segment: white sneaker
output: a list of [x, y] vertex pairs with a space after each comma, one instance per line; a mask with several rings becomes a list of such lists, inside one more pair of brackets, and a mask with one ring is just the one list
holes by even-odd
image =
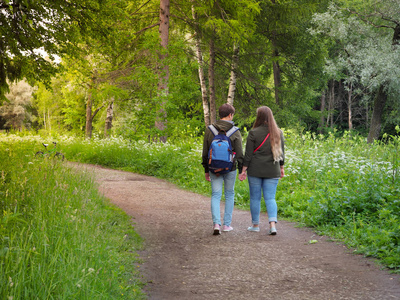
[[261, 230], [259, 229], [261, 228], [257, 227], [250, 226], [250, 228], [249, 226], [247, 230], [253, 232], [258, 232]]

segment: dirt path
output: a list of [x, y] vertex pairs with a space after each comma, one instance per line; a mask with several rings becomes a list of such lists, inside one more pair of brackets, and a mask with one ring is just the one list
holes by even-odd
[[[139, 253], [143, 261], [141, 271], [147, 284], [146, 291], [151, 299], [163, 300], [172, 299], [285, 299], [400, 299], [400, 276], [391, 274], [379, 268], [373, 261], [351, 253], [343, 246], [329, 241], [327, 237], [316, 236], [310, 229], [294, 228], [295, 224], [282, 221], [278, 223], [278, 235], [269, 237], [265, 229], [267, 225], [265, 214], [261, 218], [261, 233], [246, 232], [250, 222], [250, 213], [246, 211], [234, 210], [232, 225], [235, 230], [218, 236], [212, 236], [212, 225], [209, 198], [182, 190], [171, 184], [155, 178], [97, 167], [87, 166], [94, 173], [104, 195], [134, 218], [136, 231], [145, 239], [145, 250]], [[311, 240], [318, 240], [315, 244], [307, 243]]]

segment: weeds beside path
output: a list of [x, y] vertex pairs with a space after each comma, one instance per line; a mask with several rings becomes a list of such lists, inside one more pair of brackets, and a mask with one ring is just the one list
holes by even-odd
[[315, 235], [311, 230], [303, 228], [295, 228], [295, 224], [282, 221], [278, 222], [278, 236], [268, 236], [266, 230], [266, 219], [263, 215], [261, 226], [265, 229], [258, 233], [247, 232], [246, 228], [250, 223], [250, 215], [248, 211], [235, 210], [232, 225], [235, 231], [216, 236], [211, 235], [210, 198], [182, 190], [171, 184], [156, 178], [89, 165], [79, 165], [93, 170], [102, 192], [113, 202], [134, 218], [135, 230], [145, 239], [145, 250], [140, 253], [142, 260], [141, 271], [147, 284], [146, 291], [150, 299], [286, 299], [400, 299], [400, 275], [391, 274], [377, 266], [373, 260], [356, 255], [342, 245], [331, 242], [328, 238]]

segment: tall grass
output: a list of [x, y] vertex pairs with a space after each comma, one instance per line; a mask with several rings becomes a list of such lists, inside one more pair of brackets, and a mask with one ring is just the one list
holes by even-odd
[[[400, 211], [399, 136], [386, 137], [383, 141], [368, 145], [364, 138], [346, 133], [338, 138], [337, 133], [332, 133], [328, 136], [320, 136], [307, 133], [303, 134], [285, 129], [286, 147], [285, 177], [279, 182], [277, 196], [279, 216], [296, 221], [303, 225], [313, 227], [321, 233], [343, 241], [359, 253], [378, 258], [395, 272], [400, 272]], [[113, 168], [131, 171], [166, 179], [184, 188], [206, 195], [210, 195], [210, 185], [204, 178], [204, 171], [201, 165], [201, 156], [202, 140], [187, 137], [182, 141], [176, 141], [163, 144], [140, 142], [132, 142], [117, 138], [103, 140], [95, 138], [90, 141], [75, 139], [61, 139], [60, 145], [67, 159], [97, 164]], [[249, 204], [249, 195], [247, 182], [237, 181], [235, 186], [236, 194], [235, 200], [238, 207], [247, 209]]]
[[363, 138], [346, 135], [341, 138], [336, 138], [332, 133], [328, 138], [308, 134], [296, 139], [290, 138], [290, 150], [287, 154], [288, 167], [286, 169], [288, 176], [283, 180], [278, 193], [279, 205], [281, 214], [318, 229], [321, 233], [330, 235], [344, 241], [348, 246], [353, 247], [360, 253], [379, 258], [388, 267], [399, 273], [400, 267], [400, 185], [399, 168], [400, 154], [398, 150], [399, 137], [391, 137], [383, 142], [368, 145]]
[[[396, 272], [400, 272], [400, 214], [399, 137], [387, 137], [385, 141], [369, 145], [364, 138], [346, 133], [339, 138], [333, 133], [326, 137], [307, 133], [301, 134], [286, 129], [286, 176], [279, 183], [277, 197], [280, 216], [294, 220], [304, 225], [313, 227], [321, 233], [329, 235], [342, 241], [360, 253], [378, 258], [388, 267]], [[137, 142], [132, 143], [121, 139], [106, 140], [94, 139], [90, 141], [73, 141], [64, 143], [65, 155], [70, 159], [141, 173], [166, 179], [190, 190], [207, 195], [210, 193], [210, 184], [204, 180], [204, 173], [201, 163], [201, 139], [194, 139], [164, 144]], [[243, 208], [249, 208], [249, 195], [247, 182], [236, 181], [236, 205]]]
[[35, 158], [34, 153], [40, 145], [36, 140], [20, 139], [1, 138], [0, 152], [0, 299], [140, 299], [144, 298], [137, 272], [138, 258], [135, 251], [141, 247], [141, 240], [133, 230], [131, 221], [125, 213], [108, 203], [106, 199], [98, 193], [93, 179], [87, 174], [79, 173], [66, 167], [60, 162], [49, 159]]

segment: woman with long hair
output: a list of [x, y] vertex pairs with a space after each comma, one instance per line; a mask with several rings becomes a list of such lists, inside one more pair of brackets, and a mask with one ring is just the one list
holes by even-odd
[[277, 211], [277, 206], [275, 198], [278, 183], [280, 178], [284, 177], [284, 140], [283, 133], [277, 125], [270, 107], [265, 106], [257, 108], [257, 116], [253, 127], [249, 132], [247, 139], [243, 168], [239, 178], [242, 181], [248, 177], [249, 188], [250, 192], [250, 208], [252, 219], [252, 225], [247, 230], [254, 232], [259, 232], [261, 200], [261, 192], [263, 195], [267, 210], [269, 225], [269, 235], [276, 235]]

